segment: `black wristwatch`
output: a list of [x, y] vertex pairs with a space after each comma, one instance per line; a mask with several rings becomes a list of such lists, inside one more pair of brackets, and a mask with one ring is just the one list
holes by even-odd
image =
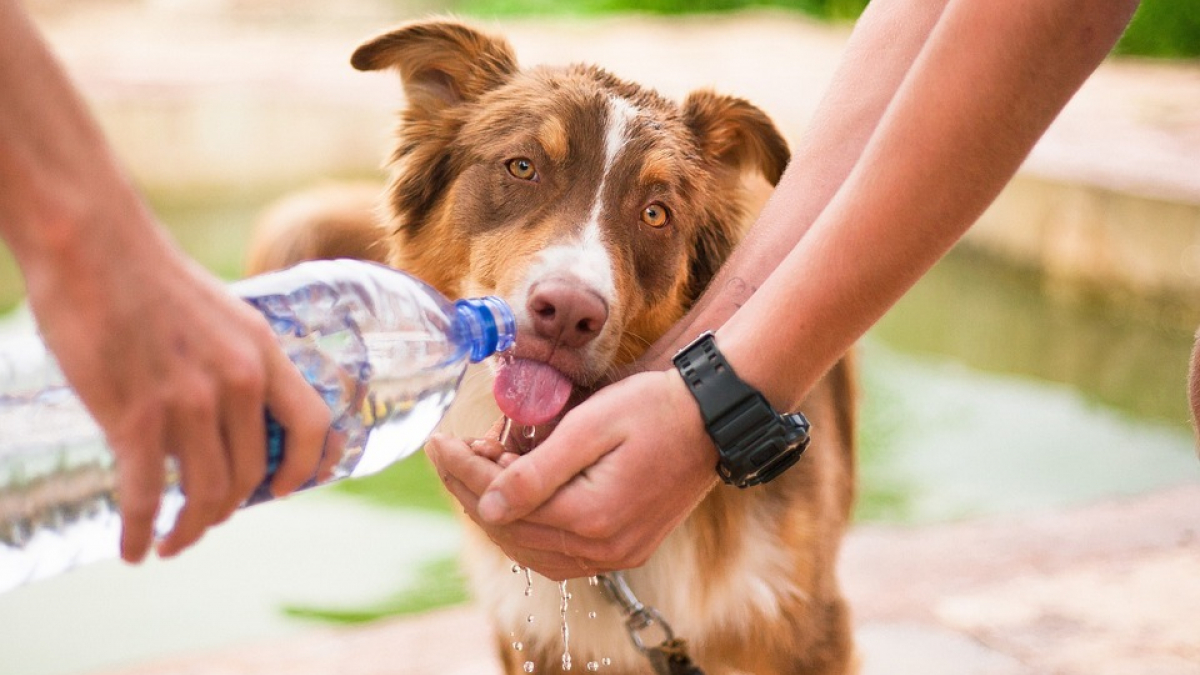
[[712, 332], [705, 332], [676, 355], [673, 361], [698, 405], [708, 433], [719, 451], [718, 473], [726, 483], [742, 488], [768, 482], [796, 463], [809, 444], [810, 422], [800, 413], [778, 414], [759, 391], [739, 378], [718, 349]]

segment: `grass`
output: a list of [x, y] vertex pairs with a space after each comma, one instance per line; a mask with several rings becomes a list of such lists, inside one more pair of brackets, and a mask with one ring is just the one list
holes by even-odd
[[361, 608], [328, 608], [305, 606], [286, 606], [283, 611], [290, 617], [343, 625], [363, 624], [385, 618], [416, 614], [437, 608], [467, 602], [468, 596], [464, 579], [456, 557], [447, 557], [429, 563], [421, 567], [418, 574], [420, 581], [414, 586], [388, 599]]
[[434, 469], [426, 456], [422, 452], [417, 454], [376, 474], [359, 479], [344, 481], [332, 487], [332, 490], [376, 504], [393, 508], [410, 508], [445, 513], [452, 512], [452, 500], [442, 487]]
[[1200, 58], [1200, 0], [1143, 0], [1124, 36], [1115, 49], [1117, 54], [1162, 58]]

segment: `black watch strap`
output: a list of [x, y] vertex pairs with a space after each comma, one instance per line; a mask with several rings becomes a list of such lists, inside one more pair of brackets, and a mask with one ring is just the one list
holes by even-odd
[[711, 332], [706, 332], [675, 356], [674, 362], [689, 390], [697, 402], [708, 433], [717, 447], [720, 457], [717, 469], [724, 482], [740, 487], [747, 487], [770, 481], [797, 462], [809, 442], [809, 423], [801, 413], [779, 415], [760, 392], [739, 378], [719, 350]]

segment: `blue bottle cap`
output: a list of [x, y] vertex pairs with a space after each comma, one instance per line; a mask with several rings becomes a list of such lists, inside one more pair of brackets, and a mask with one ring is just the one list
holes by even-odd
[[502, 299], [496, 296], [484, 296], [486, 297], [459, 300], [455, 302], [456, 309], [463, 322], [466, 336], [470, 344], [470, 362], [476, 363], [499, 351], [510, 349], [515, 341], [516, 327], [515, 318], [511, 309]]

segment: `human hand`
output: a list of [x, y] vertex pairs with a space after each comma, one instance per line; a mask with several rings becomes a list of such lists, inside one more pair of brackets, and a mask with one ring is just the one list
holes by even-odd
[[[121, 554], [130, 563], [143, 559], [154, 536], [153, 523], [165, 481], [165, 458], [177, 458], [185, 504], [175, 524], [156, 549], [161, 556], [173, 556], [199, 539], [207, 528], [226, 519], [265, 478], [265, 407], [286, 430], [284, 459], [270, 486], [277, 497], [291, 492], [316, 473], [329, 423], [329, 409], [284, 355], [261, 314], [230, 294], [220, 282], [176, 250], [140, 206], [105, 212], [113, 200], [97, 200], [94, 213], [148, 223], [138, 228], [112, 228], [111, 243], [102, 237], [58, 250], [54, 259], [26, 259], [24, 268], [31, 305], [42, 333], [68, 381], [103, 430], [116, 458], [119, 501], [123, 522]], [[144, 233], [134, 241], [118, 241], [117, 233], [132, 230]]]
[[470, 443], [435, 435], [425, 447], [445, 483], [470, 516], [509, 557], [551, 579], [558, 580], [641, 566], [661, 542], [695, 507], [716, 481], [716, 450], [704, 430], [697, 406], [676, 371], [643, 372], [604, 388], [568, 413], [546, 440], [533, 451], [515, 458], [505, 453], [494, 438]]

